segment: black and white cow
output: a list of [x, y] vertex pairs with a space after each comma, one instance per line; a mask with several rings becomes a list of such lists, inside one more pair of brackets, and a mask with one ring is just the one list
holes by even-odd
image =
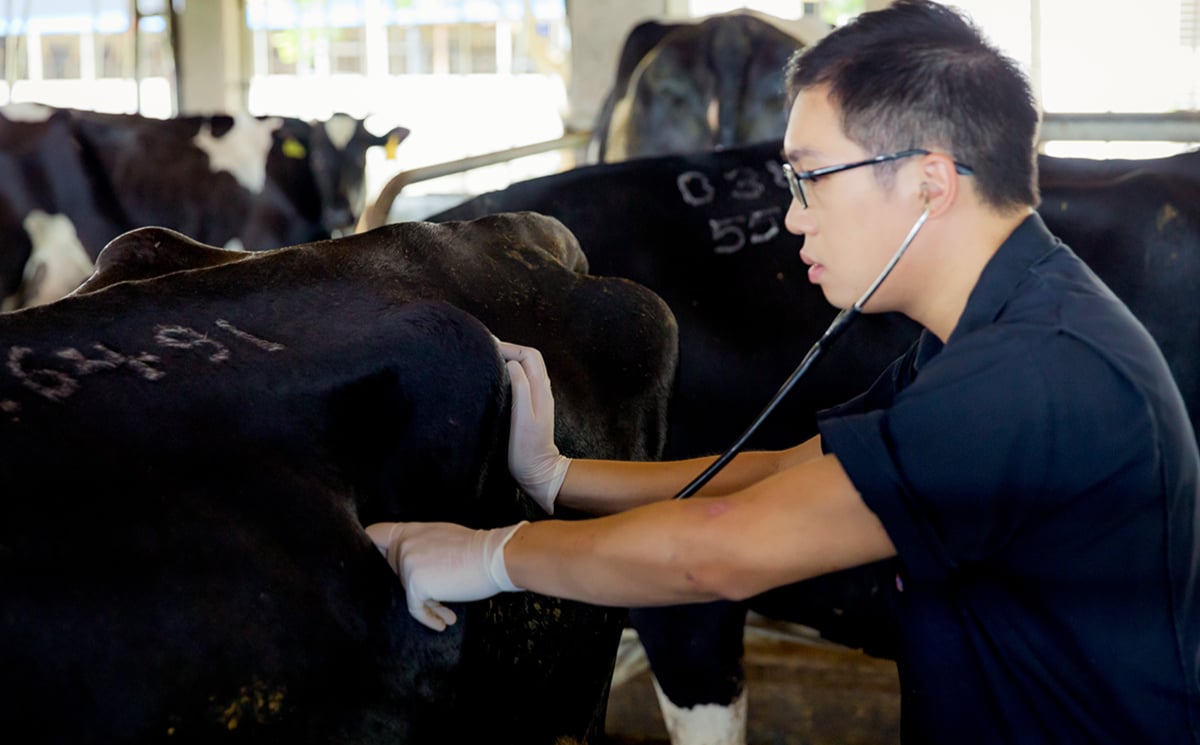
[[709, 17], [698, 23], [662, 24], [651, 20], [632, 29], [622, 51], [613, 88], [609, 92], [593, 130], [600, 161], [609, 162], [638, 157], [703, 151], [781, 138], [786, 122], [783, 70], [789, 56], [805, 42], [755, 14], [740, 12]]
[[398, 127], [379, 137], [368, 132], [361, 121], [339, 113], [325, 122], [306, 122], [290, 118], [237, 115], [191, 116], [162, 120], [138, 116], [76, 111], [73, 115], [79, 143], [93, 164], [98, 183], [112, 189], [130, 227], [154, 225], [175, 229], [199, 241], [220, 246], [231, 244], [247, 250], [263, 250], [350, 232], [363, 208], [363, 175], [366, 151], [371, 147], [399, 144], [409, 131]]
[[[783, 220], [790, 198], [779, 168], [779, 142], [717, 152], [593, 166], [513, 185], [503, 191], [480, 196], [430, 219], [464, 219], [493, 212], [527, 208], [559, 218], [578, 236], [594, 273], [633, 278], [664, 297], [679, 323], [680, 363], [678, 386], [672, 401], [666, 457], [681, 458], [721, 452], [741, 434], [831, 320], [835, 312], [809, 282], [797, 255], [803, 240], [784, 231]], [[1187, 306], [1200, 296], [1200, 152], [1142, 164], [1108, 164], [1041, 158], [1042, 217], [1126, 302], [1160, 344], [1183, 393], [1194, 425], [1200, 424], [1200, 314]], [[741, 664], [743, 623], [747, 608], [816, 627], [826, 638], [888, 658], [894, 654], [889, 618], [895, 571], [885, 562], [778, 589], [743, 604], [723, 603], [635, 610], [630, 613], [663, 693], [664, 715], [677, 743], [743, 741], [746, 711]], [[864, 390], [885, 366], [916, 338], [917, 326], [896, 316], [863, 316], [838, 340], [751, 440], [747, 448], [784, 448], [815, 434], [815, 412]]]
[[94, 278], [57, 303], [0, 316], [0, 610], [0, 728], [42, 743], [592, 742], [599, 736], [623, 612], [521, 593], [460, 607], [460, 622], [441, 635], [410, 619], [401, 586], [362, 529], [378, 519], [452, 520], [487, 528], [534, 515], [507, 474], [508, 382], [492, 335], [541, 347], [556, 379], [556, 429], [565, 450], [582, 455], [651, 460], [662, 453], [667, 399], [676, 363], [675, 326], [662, 300], [627, 280], [589, 276], [577, 242], [557, 221], [526, 213], [464, 223], [392, 225], [359, 235], [260, 253], [236, 253], [199, 245], [172, 231], [148, 227], [123, 235], [103, 250]]
[[[32, 206], [76, 224], [80, 246], [93, 259], [110, 239], [131, 228], [154, 225], [171, 228], [207, 244], [249, 250], [261, 250], [315, 240], [350, 231], [363, 208], [365, 154], [369, 147], [398, 145], [409, 132], [398, 127], [379, 137], [368, 132], [360, 120], [339, 114], [324, 122], [242, 115], [192, 116], [163, 120], [131, 115], [55, 109], [34, 104], [4, 107], [0, 116], [18, 119], [25, 141], [34, 140], [34, 130], [45, 130], [38, 141], [42, 160], [54, 160], [56, 187], [51, 206]], [[22, 275], [7, 268], [31, 254], [24, 245], [6, 243], [2, 250], [6, 296], [17, 292], [11, 277]], [[46, 190], [44, 177], [28, 173], [8, 188], [38, 194]], [[1, 232], [16, 234], [29, 210], [22, 208], [0, 221]], [[9, 304], [20, 308], [33, 293], [25, 287]], [[74, 264], [44, 260], [39, 263], [72, 268]], [[5, 147], [0, 159], [17, 157]], [[19, 123], [6, 120], [2, 126], [13, 130]], [[51, 271], [51, 276], [66, 276], [66, 270]], [[40, 255], [53, 258], [59, 254], [47, 250]], [[42, 293], [51, 300], [61, 294]], [[23, 272], [33, 277], [34, 267]]]
[[52, 301], [72, 290], [92, 272], [91, 260], [104, 244], [124, 228], [103, 194], [94, 194], [72, 132], [69, 111], [50, 112], [43, 107], [7, 107], [0, 110], [0, 296], [5, 310]]

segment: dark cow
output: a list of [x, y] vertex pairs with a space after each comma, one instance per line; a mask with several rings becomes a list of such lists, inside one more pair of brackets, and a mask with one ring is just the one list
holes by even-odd
[[[496, 211], [528, 209], [558, 217], [578, 236], [595, 274], [631, 277], [662, 295], [678, 319], [681, 357], [678, 388], [672, 402], [666, 457], [681, 458], [720, 452], [738, 437], [833, 317], [833, 311], [807, 279], [797, 255], [803, 240], [784, 231], [783, 220], [790, 198], [780, 172], [778, 142], [721, 152], [588, 167], [519, 184], [481, 196], [430, 219], [463, 219]], [[1131, 172], [1119, 165], [1041, 158], [1042, 217], [1129, 305], [1160, 344], [1183, 393], [1194, 425], [1200, 424], [1200, 364], [1194, 352], [1200, 342], [1200, 314], [1179, 307], [1200, 295], [1200, 152], [1145, 164]], [[721, 603], [633, 611], [631, 615], [668, 702], [663, 702], [677, 742], [687, 742], [686, 709], [735, 701], [743, 713], [741, 658], [742, 629], [746, 607], [818, 628], [825, 637], [887, 658], [894, 654], [889, 620], [894, 572], [888, 561], [772, 591], [745, 604]], [[896, 316], [861, 316], [747, 445], [751, 448], [788, 447], [815, 433], [815, 412], [865, 389], [885, 366], [915, 339], [917, 326]], [[710, 717], [705, 741], [719, 741], [723, 733]], [[736, 740], [740, 724], [727, 721], [729, 739]]]
[[1194, 430], [1200, 431], [1200, 358], [1195, 354], [1200, 336], [1200, 315], [1190, 311], [1185, 303], [1200, 296], [1200, 150], [1171, 157], [1141, 161], [1039, 158], [1039, 179], [1042, 199], [1039, 212], [1052, 232], [1074, 249], [1142, 321], [1162, 349], [1190, 412]]
[[[109, 240], [120, 232], [123, 227], [103, 197], [93, 192], [72, 133], [70, 115], [65, 110], [27, 120], [19, 116], [21, 108], [0, 109], [0, 296], [6, 309], [49, 302], [69, 292], [91, 273], [91, 258]], [[94, 247], [90, 254], [84, 246]]]
[[[31, 131], [19, 140], [40, 142], [38, 153], [49, 152], [56, 168], [54, 210], [36, 204], [32, 207], [80, 224], [78, 237], [85, 254], [94, 258], [108, 241], [127, 229], [151, 225], [172, 228], [207, 244], [249, 250], [262, 250], [314, 240], [350, 231], [363, 207], [363, 173], [367, 148], [385, 145], [396, 146], [409, 132], [399, 127], [382, 136], [371, 135], [357, 119], [339, 114], [320, 124], [276, 117], [196, 116], [162, 120], [133, 115], [109, 114], [26, 105], [4, 108], [0, 113], [25, 118], [18, 126]], [[19, 241], [5, 244], [3, 255], [6, 297], [18, 291], [13, 284], [23, 271], [10, 269], [29, 256], [28, 241], [20, 242], [19, 229], [29, 210], [22, 207], [3, 217], [0, 232], [17, 235]], [[27, 174], [10, 188], [30, 192], [44, 191], [45, 176]], [[20, 308], [33, 293], [26, 287], [8, 305]], [[78, 284], [79, 276], [74, 283], [58, 282], [68, 290]], [[42, 264], [71, 267], [63, 260]], [[37, 141], [32, 131], [40, 127], [44, 132]], [[28, 267], [23, 274], [33, 276], [37, 267]], [[5, 128], [17, 128], [19, 123], [6, 121]], [[54, 300], [66, 290], [47, 296]], [[17, 157], [5, 151], [0, 158]]]
[[733, 13], [710, 17], [699, 23], [663, 25], [652, 21], [636, 27], [627, 40], [619, 62], [616, 82], [605, 103], [595, 129], [601, 162], [648, 156], [704, 151], [781, 138], [787, 120], [783, 70], [791, 54], [805, 45], [801, 40], [751, 13]]
[[628, 92], [630, 82], [638, 65], [669, 32], [679, 27], [681, 23], [664, 23], [654, 20], [648, 20], [637, 24], [627, 34], [618, 57], [618, 63], [613, 85], [607, 92], [594, 122], [590, 146], [594, 151], [595, 161], [602, 162], [617, 160], [621, 158], [609, 158], [607, 150], [607, 141], [616, 103], [625, 98]]
[[[665, 458], [681, 458], [721, 451], [737, 437], [833, 318], [835, 311], [806, 279], [806, 268], [797, 257], [803, 240], [786, 232], [783, 222], [789, 199], [777, 142], [713, 153], [666, 157], [586, 167], [513, 185], [502, 191], [485, 194], [435, 216], [430, 220], [458, 220], [508, 210], [506, 205], [519, 205], [560, 219], [579, 237], [593, 274], [625, 277], [652, 288], [672, 309], [679, 325], [681, 355], [678, 388], [673, 399]], [[751, 441], [751, 448], [787, 447], [815, 430], [814, 411], [854, 395], [905, 349], [916, 327], [897, 316], [863, 318], [850, 328], [845, 339], [829, 353], [830, 360], [818, 366]]]
[[542, 347], [557, 382], [556, 428], [564, 449], [578, 455], [646, 459], [660, 456], [676, 348], [673, 320], [660, 298], [625, 280], [587, 276], [577, 242], [558, 222], [532, 215], [508, 215], [468, 223], [395, 225], [359, 235], [256, 254], [224, 252], [156, 227], [127, 233], [104, 249], [94, 278], [57, 303], [0, 316], [0, 484], [0, 728], [43, 743], [299, 743], [558, 742], [598, 738], [623, 612], [521, 593], [458, 607], [460, 623], [440, 635], [410, 619], [401, 586], [361, 528], [377, 520], [451, 520], [487, 528], [534, 515], [506, 472], [508, 382], [492, 335]]

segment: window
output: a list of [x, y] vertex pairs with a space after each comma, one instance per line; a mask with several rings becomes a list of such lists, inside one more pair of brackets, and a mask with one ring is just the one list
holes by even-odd
[[273, 31], [268, 33], [267, 38], [268, 53], [266, 74], [271, 75], [295, 75], [297, 71], [298, 45], [298, 34], [293, 31]]
[[335, 28], [329, 31], [330, 69], [332, 73], [363, 73], [365, 66], [365, 31], [363, 27]]
[[388, 73], [394, 75], [411, 74], [428, 74], [434, 71], [434, 31], [432, 26], [420, 25], [418, 26], [389, 26], [387, 38], [389, 61]]
[[23, 36], [8, 36], [0, 37], [0, 50], [4, 50], [0, 57], [0, 73], [6, 79], [19, 80], [28, 79], [27, 48], [27, 39]]
[[43, 75], [44, 79], [79, 79], [81, 75], [80, 54], [80, 40], [78, 35], [55, 34], [42, 36], [41, 40]]
[[456, 24], [450, 28], [448, 40], [449, 72], [453, 74], [488, 73], [496, 73], [496, 24]]
[[1190, 47], [1194, 50], [1200, 47], [1200, 0], [1182, 0], [1180, 10], [1180, 44], [1185, 47]]
[[123, 33], [95, 34], [96, 74], [97, 78], [107, 78], [116, 79], [130, 77], [130, 71], [126, 69], [130, 62], [130, 35]]
[[29, 40], [23, 36], [5, 36], [0, 39], [0, 48], [4, 49], [4, 54], [0, 55], [0, 64], [6, 80], [29, 80]]
[[140, 35], [139, 44], [139, 53], [140, 76], [144, 78], [151, 77], [168, 77], [172, 75], [172, 65], [169, 47], [169, 39], [165, 31], [147, 32], [143, 29]]

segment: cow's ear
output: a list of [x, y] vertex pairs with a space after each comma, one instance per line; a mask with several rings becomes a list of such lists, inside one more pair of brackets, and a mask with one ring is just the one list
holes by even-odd
[[180, 271], [204, 268], [244, 260], [248, 253], [219, 248], [198, 242], [178, 232], [160, 227], [144, 227], [127, 232], [110, 241], [98, 255], [93, 274], [72, 294], [85, 294], [122, 281], [149, 279]]
[[395, 158], [396, 150], [401, 143], [409, 136], [410, 132], [408, 128], [401, 126], [396, 126], [383, 135], [372, 135], [363, 128], [363, 133], [369, 138], [367, 143], [368, 147], [379, 146], [385, 147], [386, 157], [389, 161]]

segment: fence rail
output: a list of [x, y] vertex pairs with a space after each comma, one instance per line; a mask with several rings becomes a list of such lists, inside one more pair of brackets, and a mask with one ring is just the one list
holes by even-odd
[[563, 149], [580, 149], [586, 147], [591, 137], [591, 131], [571, 132], [556, 139], [468, 157], [456, 160], [417, 168], [397, 173], [384, 185], [375, 201], [366, 209], [357, 226], [357, 231], [361, 232], [379, 227], [385, 224], [394, 201], [407, 185], [483, 167], [507, 162], [514, 159]]

